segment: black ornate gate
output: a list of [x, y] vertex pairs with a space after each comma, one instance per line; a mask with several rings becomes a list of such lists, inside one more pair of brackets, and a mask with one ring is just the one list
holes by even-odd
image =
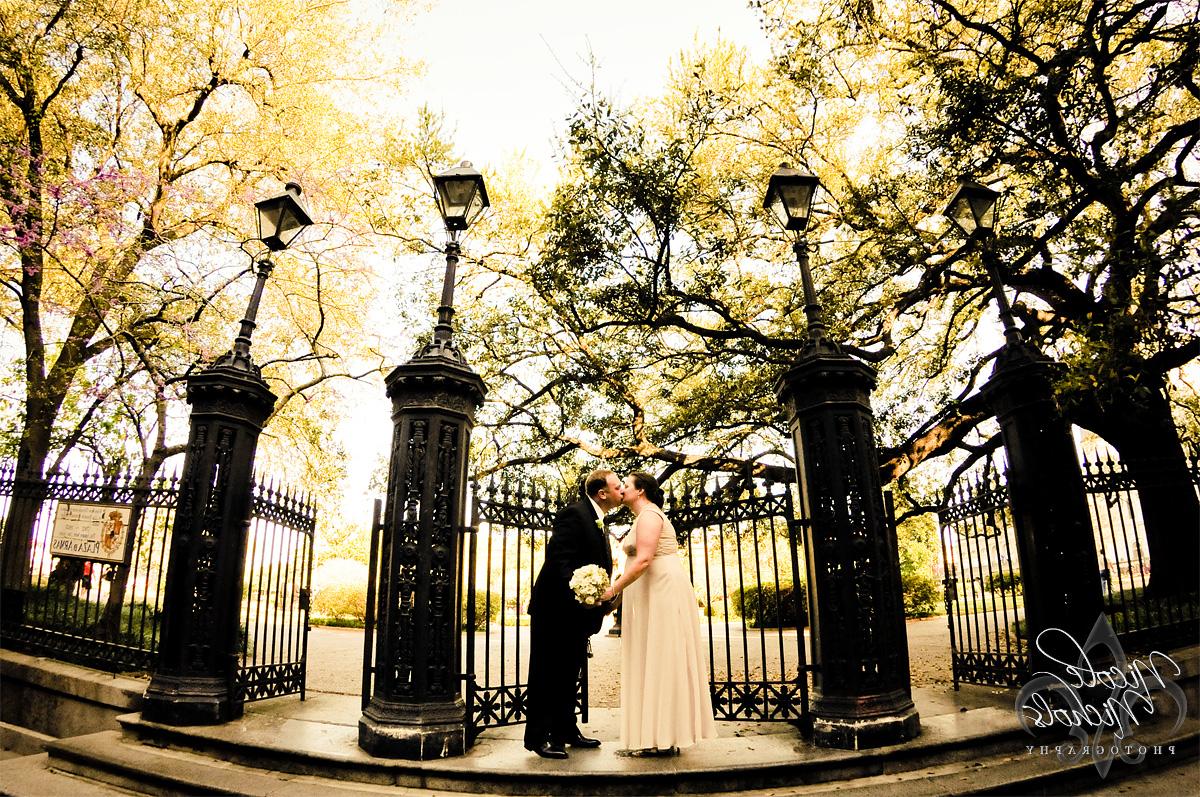
[[[485, 728], [524, 722], [529, 650], [527, 605], [532, 584], [544, 560], [555, 513], [570, 500], [560, 491], [551, 492], [532, 483], [511, 478], [473, 488], [471, 523], [465, 545], [461, 546], [459, 616], [462, 624], [464, 688], [470, 737], [474, 738]], [[585, 661], [577, 707], [583, 722], [588, 720], [587, 665]]]
[[792, 485], [736, 480], [722, 488], [707, 491], [702, 488], [668, 496], [664, 509], [672, 519], [702, 613], [702, 625], [708, 640], [710, 683], [717, 720], [793, 721], [808, 729], [808, 655], [804, 631], [808, 620], [807, 579], [802, 559], [803, 543], [801, 523], [794, 512]]
[[[804, 631], [808, 615], [801, 523], [795, 516], [792, 486], [739, 480], [719, 489], [694, 488], [668, 497], [664, 508], [672, 519], [697, 597], [697, 616], [708, 643], [708, 658], [715, 715], [721, 720], [794, 721], [806, 727], [808, 715], [808, 653]], [[488, 728], [524, 722], [529, 643], [526, 609], [530, 588], [542, 563], [555, 512], [571, 498], [513, 478], [473, 490], [472, 520], [460, 551], [462, 558], [459, 597], [465, 699], [471, 738]], [[617, 516], [609, 530], [616, 540], [628, 533], [630, 517]], [[579, 713], [587, 721], [587, 674], [585, 666], [579, 698]]]
[[991, 469], [959, 482], [947, 507], [939, 515], [944, 573], [945, 597], [951, 641], [952, 677], [956, 687], [960, 682], [1013, 687], [1022, 685], [1028, 677], [1029, 653], [1024, 624], [1024, 600], [1015, 533], [1011, 520], [1007, 488], [1000, 475]]

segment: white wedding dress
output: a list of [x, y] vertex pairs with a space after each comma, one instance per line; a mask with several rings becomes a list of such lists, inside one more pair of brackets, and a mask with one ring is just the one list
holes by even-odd
[[[652, 512], [662, 517], [663, 525], [654, 559], [641, 577], [623, 591], [621, 613], [621, 720], [620, 747], [627, 750], [685, 748], [700, 740], [717, 737], [695, 594], [678, 551], [675, 531], [669, 519], [656, 506], [648, 506], [642, 513]], [[625, 554], [632, 556], [637, 522], [624, 545]]]

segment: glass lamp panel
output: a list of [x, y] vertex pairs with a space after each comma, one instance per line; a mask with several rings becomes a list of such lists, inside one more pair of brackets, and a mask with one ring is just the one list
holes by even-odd
[[476, 194], [474, 181], [470, 179], [455, 179], [443, 181], [441, 185], [446, 217], [465, 217], [469, 207]]
[[947, 214], [951, 221], [961, 228], [967, 236], [972, 235], [978, 226], [972, 203], [966, 196], [960, 193], [948, 208]]
[[484, 208], [480, 192], [474, 191], [471, 196], [470, 204], [466, 212], [466, 220], [468, 224], [473, 224], [482, 212]]
[[814, 186], [806, 183], [781, 184], [779, 191], [783, 205], [786, 207], [789, 218], [788, 229], [803, 229], [807, 224], [810, 212]]
[[778, 191], [776, 190], [768, 207], [784, 229], [791, 229], [791, 221], [786, 207]]
[[971, 197], [971, 210], [978, 227], [987, 230], [995, 229], [997, 203], [994, 197], [980, 194]]
[[281, 203], [268, 201], [258, 203], [257, 207], [258, 231], [260, 240], [275, 236], [278, 229], [282, 207]]
[[284, 207], [280, 215], [276, 237], [278, 237], [284, 248], [288, 247], [304, 229], [305, 225], [291, 207]]

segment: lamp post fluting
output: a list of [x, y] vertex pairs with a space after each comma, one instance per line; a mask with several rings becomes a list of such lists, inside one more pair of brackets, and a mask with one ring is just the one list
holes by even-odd
[[829, 340], [811, 275], [805, 230], [819, 181], [812, 175], [784, 165], [772, 175], [764, 204], [796, 238], [794, 246], [804, 291], [808, 343], [792, 366], [776, 383], [776, 393], [786, 409], [794, 444], [803, 510], [809, 525], [805, 540], [808, 575], [814, 673], [813, 694], [810, 710], [814, 743], [822, 746], [856, 749], [899, 743], [920, 734], [920, 720], [912, 700], [896, 535], [883, 500], [870, 399], [876, 373]]
[[[189, 435], [169, 553], [158, 660], [144, 697], [142, 713], [147, 719], [174, 725], [213, 724], [241, 716], [244, 701], [237, 684], [240, 616], [245, 550], [252, 499], [253, 466], [258, 437], [276, 401], [249, 353], [263, 288], [273, 266], [265, 256], [256, 263], [256, 283], [232, 348], [211, 365], [187, 380], [187, 398], [191, 406]], [[273, 251], [284, 250], [311, 221], [300, 200], [300, 186], [290, 182], [284, 194], [258, 203], [259, 237]]]
[[462, 672], [458, 654], [458, 552], [464, 525], [468, 452], [475, 414], [487, 391], [482, 379], [471, 369], [453, 343], [453, 291], [460, 250], [458, 237], [489, 204], [482, 176], [467, 163], [434, 177], [435, 195], [449, 237], [441, 298], [432, 338], [410, 361], [395, 368], [384, 380], [392, 403], [393, 435], [384, 512], [376, 613], [373, 672], [359, 726], [359, 746], [375, 756], [419, 760], [461, 755], [467, 748], [467, 719], [461, 694]]
[[[1007, 484], [1023, 584], [1027, 640], [1035, 641], [1041, 631], [1052, 628], [1066, 629], [1076, 640], [1085, 641], [1103, 606], [1098, 561], [1083, 479], [1070, 426], [1058, 406], [1053, 386], [1057, 364], [1029, 343], [1017, 328], [996, 264], [995, 230], [1001, 193], [963, 177], [943, 212], [969, 240], [978, 240], [1005, 334], [1005, 345], [1000, 349], [990, 379], [982, 390], [999, 422], [1008, 463]], [[1061, 635], [1047, 635], [1040, 644], [1030, 644], [1031, 667], [1035, 671], [1052, 669], [1059, 662], [1075, 662], [1077, 654]]]

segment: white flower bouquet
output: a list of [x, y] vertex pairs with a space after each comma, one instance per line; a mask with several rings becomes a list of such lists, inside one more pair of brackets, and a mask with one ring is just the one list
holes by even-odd
[[599, 565], [589, 564], [576, 569], [572, 575], [569, 584], [577, 601], [587, 606], [598, 606], [601, 602], [601, 597], [610, 585], [608, 574]]

